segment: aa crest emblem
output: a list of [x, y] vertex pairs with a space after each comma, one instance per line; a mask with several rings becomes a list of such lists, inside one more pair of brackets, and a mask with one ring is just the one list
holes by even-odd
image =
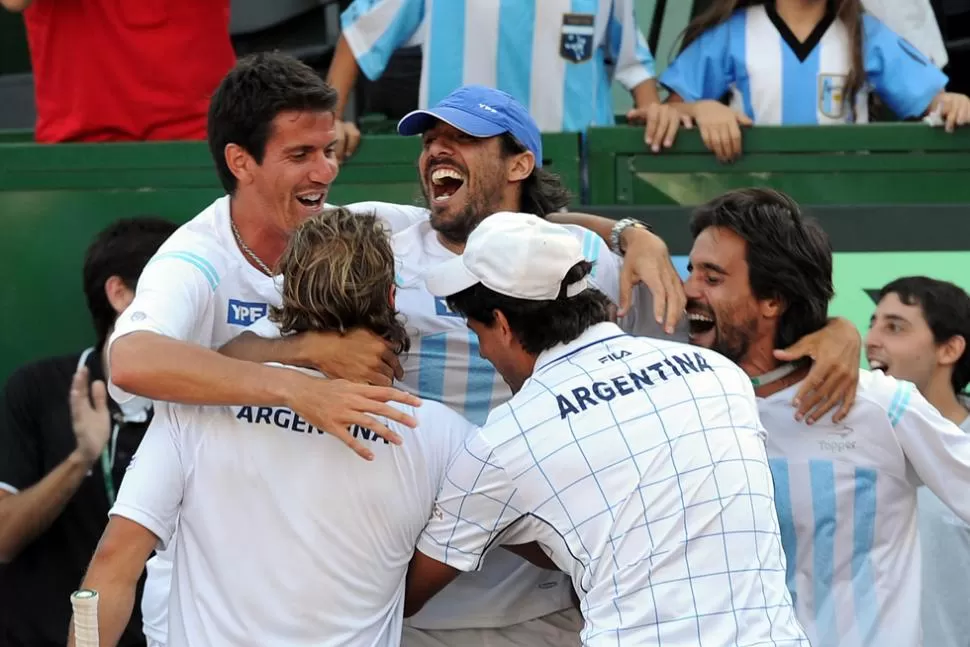
[[831, 119], [844, 119], [846, 112], [846, 99], [845, 95], [847, 76], [839, 74], [818, 74], [818, 111], [823, 115]]
[[595, 31], [593, 14], [564, 14], [561, 30], [560, 47], [560, 54], [564, 59], [576, 63], [587, 61], [592, 57]]

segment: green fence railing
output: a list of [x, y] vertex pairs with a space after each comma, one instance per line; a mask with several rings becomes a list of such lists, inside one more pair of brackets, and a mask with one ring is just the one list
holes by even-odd
[[697, 205], [730, 189], [749, 186], [767, 186], [782, 190], [805, 204], [883, 204], [970, 203], [970, 129], [950, 133], [920, 124], [876, 124], [861, 126], [801, 127], [757, 127], [743, 130], [744, 155], [734, 163], [722, 164], [704, 147], [697, 131], [682, 131], [673, 147], [656, 155], [644, 148], [642, 128], [626, 127], [591, 129], [587, 140], [590, 198], [592, 204], [670, 205]]

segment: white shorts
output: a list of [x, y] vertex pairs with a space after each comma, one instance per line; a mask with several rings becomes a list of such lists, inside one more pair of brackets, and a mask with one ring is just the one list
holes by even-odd
[[581, 613], [573, 607], [544, 617], [503, 628], [476, 629], [436, 630], [418, 629], [405, 625], [402, 636], [401, 647], [581, 647], [581, 642], [579, 633], [583, 626]]
[[146, 636], [146, 647], [167, 647], [163, 643], [156, 641], [151, 638]]

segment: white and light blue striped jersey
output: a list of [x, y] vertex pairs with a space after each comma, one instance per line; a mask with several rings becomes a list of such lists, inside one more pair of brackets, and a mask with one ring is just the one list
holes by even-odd
[[[661, 75], [660, 83], [687, 101], [718, 100], [730, 92], [732, 108], [746, 115], [759, 125], [825, 125], [851, 122], [850, 98], [845, 96], [845, 83], [852, 66], [848, 30], [834, 15], [827, 16], [805, 42], [799, 42], [769, 3], [738, 10], [727, 21], [708, 30], [686, 48]], [[935, 96], [945, 88], [948, 78], [914, 47], [869, 14], [863, 14], [863, 53], [866, 81], [855, 102], [855, 122], [868, 122], [868, 92], [875, 92], [899, 118], [919, 117], [927, 110]]]
[[[402, 360], [405, 376], [402, 386], [419, 397], [442, 402], [476, 424], [484, 423], [490, 410], [511, 398], [511, 391], [491, 364], [480, 356], [477, 337], [467, 326], [462, 317], [449, 311], [443, 298], [431, 295], [424, 284], [424, 272], [434, 265], [454, 257], [454, 253], [441, 244], [429, 221], [425, 220], [392, 237], [397, 267], [396, 307], [404, 317], [411, 341], [411, 350]], [[619, 299], [619, 283], [623, 259], [610, 251], [606, 243], [595, 233], [577, 226], [564, 226], [581, 240], [583, 255], [595, 265], [590, 276], [594, 286], [616, 303]], [[631, 312], [619, 322], [624, 330], [641, 335], [659, 335], [659, 328], [652, 316], [652, 300], [644, 287], [637, 287]]]
[[592, 125], [610, 125], [614, 123], [611, 89], [613, 77], [629, 90], [654, 77], [654, 61], [636, 22], [633, 0], [355, 0], [342, 15], [343, 34], [364, 74], [373, 81], [381, 76], [393, 51], [418, 37], [424, 49], [418, 108], [428, 108], [462, 85], [478, 84], [503, 90], [525, 105], [543, 132], [581, 131]]
[[785, 584], [785, 561], [773, 500], [773, 487], [755, 395], [749, 377], [736, 365], [716, 352], [675, 342], [627, 336], [612, 322], [592, 326], [575, 340], [539, 353], [533, 374], [508, 403], [496, 408], [451, 464], [433, 515], [417, 543], [421, 553], [463, 571], [474, 571], [502, 545], [536, 542], [558, 567], [571, 576], [585, 621], [582, 636], [584, 647], [720, 645], [808, 646]]
[[[961, 519], [929, 489], [924, 486], [918, 491], [918, 519], [922, 559], [922, 616], [923, 644], [927, 647], [965, 647], [970, 636], [970, 616], [967, 612], [967, 602], [970, 598], [970, 523]], [[970, 416], [960, 424], [961, 430], [970, 435]], [[970, 407], [970, 397], [962, 399], [963, 407]]]
[[842, 423], [833, 423], [830, 415], [810, 426], [794, 420], [793, 399], [797, 384], [759, 401], [760, 418], [767, 432], [767, 446], [775, 488], [775, 498], [787, 562], [787, 582], [800, 620], [813, 647], [872, 647], [886, 645], [920, 646], [921, 570], [919, 534], [917, 528], [917, 490], [924, 483], [961, 518], [970, 521], [970, 497], [966, 497], [966, 485], [970, 480], [970, 437], [928, 403], [910, 382], [898, 381], [879, 372], [861, 371], [855, 405]]

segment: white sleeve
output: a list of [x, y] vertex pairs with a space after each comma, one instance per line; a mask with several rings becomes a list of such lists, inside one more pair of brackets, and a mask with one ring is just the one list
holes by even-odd
[[[431, 518], [418, 540], [417, 550], [431, 558], [465, 572], [480, 569], [484, 557], [488, 550], [500, 544], [497, 539], [512, 527], [525, 514], [518, 507], [516, 487], [504, 469], [495, 462], [490, 446], [476, 433], [468, 439], [449, 467], [444, 485], [438, 495]], [[537, 537], [516, 536], [517, 543], [524, 543]]]
[[[219, 272], [211, 262], [200, 255], [187, 251], [162, 251], [151, 259], [139, 278], [134, 300], [116, 321], [114, 329], [108, 341], [109, 348], [118, 339], [130, 333], [143, 331], [152, 332], [183, 341], [206, 344], [208, 340], [199, 337], [198, 325], [206, 309], [212, 306], [213, 296], [221, 278]], [[116, 402], [123, 403], [131, 399], [132, 395], [118, 388], [109, 380], [108, 389], [111, 396]]]
[[392, 235], [404, 230], [417, 223], [425, 221], [430, 217], [427, 209], [422, 207], [383, 202], [375, 201], [366, 201], [346, 205], [346, 209], [354, 213], [373, 213], [387, 225]]
[[[894, 380], [896, 389], [878, 389], [893, 394], [887, 405], [887, 412], [899, 443], [909, 463], [921, 481], [963, 520], [970, 523], [970, 497], [966, 497], [966, 484], [970, 482], [970, 435], [940, 414], [920, 393], [912, 383]], [[893, 380], [886, 376], [873, 374], [874, 380]]]
[[109, 514], [124, 517], [148, 529], [159, 538], [161, 549], [165, 549], [175, 533], [184, 490], [185, 474], [180, 447], [182, 435], [172, 405], [168, 403], [156, 403], [152, 421], [124, 475], [117, 499]]
[[655, 66], [654, 59], [644, 37], [637, 24], [634, 6], [635, 0], [614, 0], [607, 35], [610, 53], [615, 62], [614, 78], [628, 90], [632, 90], [641, 83], [655, 77]]
[[423, 21], [425, 0], [355, 0], [341, 15], [342, 34], [354, 55], [360, 70], [371, 80], [377, 80], [382, 74], [392, 54], [411, 40], [419, 30]]

